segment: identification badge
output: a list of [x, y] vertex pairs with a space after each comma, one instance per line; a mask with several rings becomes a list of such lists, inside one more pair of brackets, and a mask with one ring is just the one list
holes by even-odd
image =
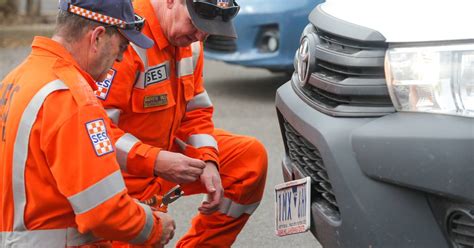
[[168, 101], [167, 94], [159, 94], [161, 95], [157, 95], [145, 96], [144, 101], [144, 108], [148, 108], [161, 106], [169, 104], [168, 103]]
[[144, 86], [146, 87], [153, 84], [159, 83], [163, 81], [168, 79], [169, 75], [168, 76], [169, 67], [169, 63], [170, 62], [166, 61], [164, 63], [154, 66], [150, 67], [145, 73], [145, 81]]
[[310, 213], [311, 193], [310, 191], [311, 179], [308, 177], [302, 179], [286, 182], [275, 186], [275, 227], [276, 235], [281, 236], [287, 236], [285, 235], [300, 233], [308, 231], [310, 227]]
[[113, 152], [114, 150], [112, 143], [108, 136], [105, 124], [103, 119], [99, 119], [86, 123], [86, 129], [93, 146], [95, 152], [97, 156], [102, 156], [109, 153]]
[[96, 82], [97, 88], [97, 89], [95, 92], [96, 96], [100, 99], [105, 101], [108, 95], [116, 73], [117, 72], [113, 69], [111, 69], [108, 73], [105, 80], [100, 82]]

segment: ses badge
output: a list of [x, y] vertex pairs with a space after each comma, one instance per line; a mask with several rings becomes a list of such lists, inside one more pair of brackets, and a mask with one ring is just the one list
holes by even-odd
[[169, 67], [168, 62], [166, 62], [149, 68], [148, 69], [145, 74], [145, 87], [146, 87], [153, 84], [161, 82], [167, 79], [168, 79], [168, 72], [167, 67]]
[[106, 154], [110, 153], [114, 151], [112, 144], [107, 134], [107, 132], [105, 124], [103, 119], [99, 119], [86, 123], [86, 129], [88, 133], [93, 146], [97, 156], [102, 156]]
[[116, 72], [114, 69], [111, 69], [108, 73], [105, 80], [101, 82], [96, 82], [96, 84], [98, 88], [95, 92], [95, 93], [98, 98], [102, 100], [106, 100], [107, 97], [111, 87], [113, 80], [115, 76]]

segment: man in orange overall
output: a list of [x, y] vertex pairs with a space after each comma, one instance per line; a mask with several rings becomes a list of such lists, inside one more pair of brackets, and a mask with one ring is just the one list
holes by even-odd
[[109, 132], [111, 128], [106, 113], [94, 95], [95, 81], [104, 79], [114, 62], [121, 60], [129, 40], [144, 48], [152, 46], [153, 42], [139, 32], [145, 21], [135, 19], [131, 2], [127, 0], [120, 1], [114, 0], [70, 0], [60, 2], [60, 11], [58, 15], [56, 32], [52, 39], [37, 36], [33, 41], [31, 55], [0, 82], [0, 169], [1, 173], [0, 208], [0, 247], [73, 247], [97, 242], [102, 239], [124, 241], [137, 244], [166, 244], [173, 235], [175, 223], [169, 215], [153, 211], [149, 206], [138, 203], [128, 195], [116, 158], [116, 150]]
[[267, 165], [267, 155], [263, 146], [256, 138], [235, 135], [225, 131], [215, 129], [212, 120], [213, 106], [203, 84], [203, 41], [209, 34], [236, 37], [235, 31], [231, 20], [238, 12], [239, 6], [232, 0], [134, 0], [134, 7], [138, 14], [147, 20], [143, 32], [155, 41], [155, 46], [146, 50], [133, 45], [125, 52], [123, 62], [115, 64], [107, 79], [98, 83], [97, 96], [103, 103], [109, 116], [119, 129], [113, 131], [116, 138], [117, 155], [130, 195], [144, 202], [155, 194], [163, 194], [176, 184], [181, 184], [185, 194], [205, 193], [207, 197], [199, 207], [199, 214], [194, 218], [191, 229], [178, 243], [177, 247], [230, 247], [243, 227], [262, 199], [266, 177]]

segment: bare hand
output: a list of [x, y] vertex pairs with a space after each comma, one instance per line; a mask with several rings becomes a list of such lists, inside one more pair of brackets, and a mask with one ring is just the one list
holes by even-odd
[[162, 226], [162, 234], [160, 240], [161, 241], [154, 246], [157, 247], [164, 247], [164, 245], [168, 244], [171, 239], [173, 238], [175, 229], [176, 227], [175, 222], [171, 216], [169, 214], [158, 211], [154, 211], [153, 213], [156, 217], [160, 219], [160, 222]]
[[196, 181], [200, 177], [203, 172], [203, 170], [206, 166], [205, 162], [200, 160], [191, 158], [179, 153], [176, 153], [162, 150], [159, 153], [155, 162], [155, 166], [154, 170], [156, 175], [168, 181], [173, 182], [178, 184], [189, 183]]
[[224, 190], [221, 182], [220, 175], [215, 164], [212, 162], [206, 162], [206, 166], [202, 175], [200, 176], [201, 182], [205, 187], [208, 193], [207, 196], [207, 200], [203, 201], [201, 205], [198, 209], [202, 214], [208, 215], [213, 213], [218, 210], [222, 199], [224, 194]]

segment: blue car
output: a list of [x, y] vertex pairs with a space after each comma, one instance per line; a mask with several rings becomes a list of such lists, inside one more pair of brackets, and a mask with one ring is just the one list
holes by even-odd
[[294, 70], [293, 65], [294, 55], [299, 45], [299, 39], [300, 35], [308, 21], [308, 15], [313, 8], [324, 0], [239, 0], [238, 3], [241, 7], [240, 11], [234, 20], [236, 31], [238, 35], [238, 39], [236, 40], [214, 36], [209, 36], [204, 45], [206, 58], [249, 67], [256, 67], [265, 68], [275, 72], [291, 72]]

